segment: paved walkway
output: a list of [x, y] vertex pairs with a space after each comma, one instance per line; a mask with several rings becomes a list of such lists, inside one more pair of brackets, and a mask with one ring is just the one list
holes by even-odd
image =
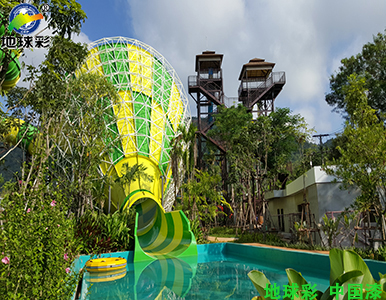
[[212, 242], [217, 243], [232, 242], [238, 239], [239, 238], [233, 238], [221, 237], [207, 236], [207, 240]]
[[258, 243], [246, 243], [244, 244], [249, 245], [261, 247], [273, 248], [292, 251], [309, 252], [314, 253], [327, 254], [328, 256], [329, 252], [329, 251], [311, 250], [299, 249], [283, 247], [269, 245]]
[[[245, 243], [243, 244], [254, 246], [262, 247], [273, 248], [292, 251], [309, 252], [314, 253], [327, 254], [328, 256], [329, 252], [329, 251], [309, 250], [298, 249], [292, 248], [282, 247], [269, 245], [258, 243]], [[236, 238], [216, 237], [212, 236], [208, 236], [207, 239], [212, 242], [217, 243], [232, 242], [238, 239]]]

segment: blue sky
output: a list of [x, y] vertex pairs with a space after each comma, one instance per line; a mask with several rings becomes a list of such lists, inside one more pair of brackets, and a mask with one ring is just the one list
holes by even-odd
[[[327, 105], [324, 99], [329, 89], [329, 77], [338, 69], [341, 59], [359, 53], [364, 43], [371, 42], [374, 35], [386, 29], [386, 0], [342, 0], [338, 1], [330, 0], [317, 1], [303, 0], [197, 0], [193, 1], [175, 0], [79, 0], [88, 17], [82, 28], [82, 34], [75, 40], [86, 42], [94, 41], [103, 37], [122, 36], [141, 40], [158, 50], [173, 66], [186, 87], [187, 77], [195, 73], [194, 66], [195, 56], [206, 50], [213, 50], [224, 55], [223, 64], [224, 92], [229, 97], [237, 96], [238, 78], [242, 65], [255, 57], [263, 58], [267, 61], [276, 63], [274, 71], [285, 71], [287, 82], [275, 103], [275, 107], [288, 107], [295, 113], [300, 113], [317, 133], [334, 133], [343, 129], [343, 121], [337, 113], [331, 112], [332, 108]], [[36, 64], [42, 55], [36, 52], [28, 55], [27, 62], [33, 60]], [[195, 115], [194, 101], [188, 96], [191, 102], [191, 112]]]

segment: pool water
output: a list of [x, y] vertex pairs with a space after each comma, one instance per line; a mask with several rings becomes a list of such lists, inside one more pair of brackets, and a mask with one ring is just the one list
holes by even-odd
[[[247, 274], [252, 270], [262, 271], [271, 282], [281, 286], [288, 284], [288, 281], [284, 266], [271, 261], [247, 258], [236, 256], [220, 254], [207, 254], [201, 254], [196, 258], [188, 260], [174, 259], [159, 260], [148, 263], [128, 263], [126, 270], [111, 277], [105, 275], [99, 279], [91, 278], [87, 272], [83, 280], [81, 299], [95, 300], [100, 299], [194, 299], [244, 299], [249, 300], [258, 294]], [[311, 269], [296, 268], [310, 284], [316, 284], [317, 289], [323, 291], [329, 286], [329, 276], [322, 272]]]

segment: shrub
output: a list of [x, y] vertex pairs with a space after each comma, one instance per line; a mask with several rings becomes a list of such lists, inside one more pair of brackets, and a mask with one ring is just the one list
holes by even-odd
[[133, 238], [135, 222], [135, 210], [133, 209], [121, 211], [117, 211], [109, 216], [101, 212], [87, 210], [77, 223], [76, 232], [76, 237], [80, 246], [80, 251], [85, 254], [95, 253], [93, 254], [111, 252], [133, 250], [134, 248], [134, 240]]
[[16, 192], [16, 185], [13, 184], [14, 190], [5, 195], [1, 203], [3, 209], [0, 213], [0, 218], [3, 222], [3, 227], [0, 231], [0, 251], [1, 255], [0, 270], [0, 295], [6, 299], [67, 299], [74, 291], [79, 278], [79, 274], [71, 274], [71, 267], [76, 251], [73, 239], [73, 231], [74, 223], [72, 219], [66, 217], [67, 208], [60, 192], [55, 190], [51, 195], [38, 190], [26, 192], [26, 195]]
[[375, 260], [384, 261], [386, 260], [386, 246], [382, 246], [375, 250], [372, 248], [365, 249], [353, 248], [351, 249], [359, 255], [364, 259], [371, 259]]
[[285, 246], [288, 245], [279, 238], [276, 234], [268, 233], [260, 233], [262, 232], [255, 233], [243, 232], [237, 241], [237, 243], [262, 243], [279, 246]]
[[222, 237], [232, 237], [236, 236], [236, 232], [235, 228], [227, 227], [214, 227], [209, 230], [209, 235], [217, 236]]
[[198, 218], [197, 218], [192, 221], [190, 221], [191, 229], [196, 239], [197, 244], [205, 244], [209, 243], [205, 237], [204, 233], [202, 229], [203, 227], [200, 226], [200, 223]]

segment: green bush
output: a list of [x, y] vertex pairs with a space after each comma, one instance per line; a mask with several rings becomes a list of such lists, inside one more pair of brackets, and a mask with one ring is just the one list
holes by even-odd
[[316, 250], [323, 251], [328, 250], [327, 248], [322, 246], [316, 245], [311, 245], [299, 242], [294, 244], [289, 244], [281, 240], [279, 236], [275, 234], [269, 233], [261, 233], [263, 232], [253, 233], [245, 232], [239, 237], [240, 238], [234, 242], [239, 243], [258, 243], [282, 247], [297, 249], [308, 250]]
[[350, 249], [352, 250], [362, 257], [364, 259], [371, 259], [381, 261], [386, 261], [386, 246], [382, 246], [375, 250], [372, 248], [364, 249], [354, 248]]
[[192, 221], [190, 221], [191, 229], [195, 237], [197, 244], [205, 244], [209, 243], [205, 237], [201, 225], [200, 227], [199, 219], [197, 218]]
[[80, 246], [81, 253], [86, 254], [92, 254], [132, 250], [134, 249], [134, 238], [133, 240], [135, 221], [135, 209], [130, 209], [122, 212], [118, 211], [111, 215], [107, 215], [101, 212], [87, 210], [77, 223], [75, 236]]
[[3, 227], [0, 231], [0, 251], [1, 255], [0, 270], [0, 294], [3, 299], [67, 299], [74, 291], [79, 278], [79, 274], [71, 274], [71, 265], [77, 252], [73, 239], [74, 221], [66, 216], [67, 208], [60, 191], [53, 191], [50, 195], [39, 190], [25, 192], [25, 195], [17, 192], [17, 186], [13, 183], [13, 191], [6, 193], [1, 203], [3, 209], [0, 213], [0, 220], [3, 220]]
[[284, 242], [283, 242], [278, 235], [270, 233], [260, 233], [262, 232], [254, 233], [253, 233], [246, 232], [242, 233], [237, 241], [237, 243], [262, 243], [272, 245], [281, 246], [285, 246], [288, 244]]
[[220, 237], [235, 237], [236, 235], [236, 230], [235, 228], [227, 227], [214, 227], [209, 230], [209, 235]]

